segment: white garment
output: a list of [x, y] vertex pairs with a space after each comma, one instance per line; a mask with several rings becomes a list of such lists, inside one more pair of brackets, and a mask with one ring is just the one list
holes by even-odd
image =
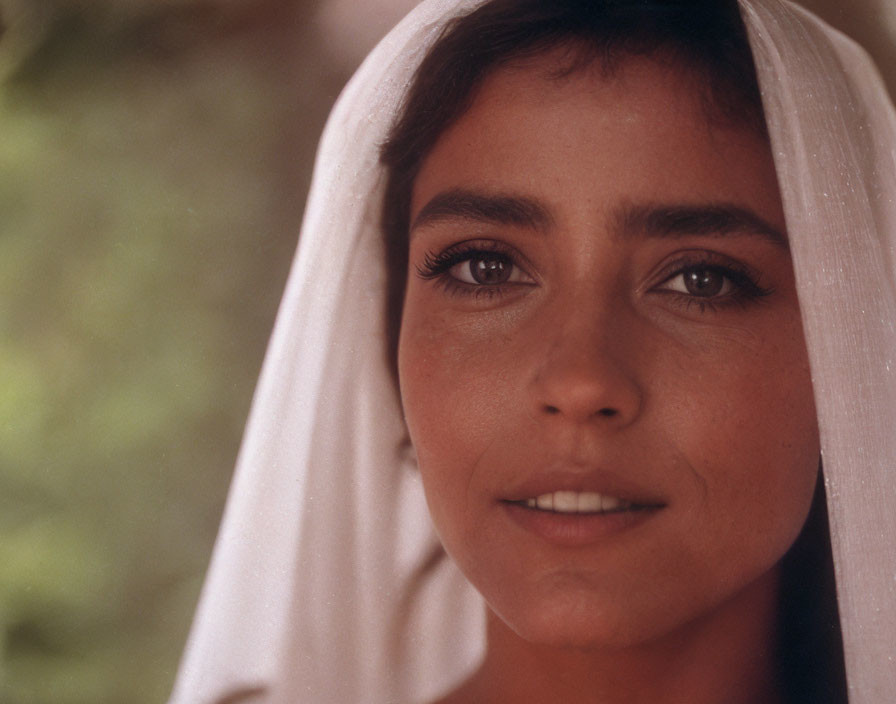
[[[384, 176], [377, 157], [415, 69], [446, 20], [478, 5], [481, 0], [428, 0], [416, 8], [369, 56], [337, 102], [322, 140], [299, 247], [260, 380], [222, 526], [171, 704], [204, 704], [223, 700], [336, 704], [425, 701], [446, 690], [472, 670], [483, 654], [484, 615], [481, 601], [442, 553], [430, 524], [417, 473], [405, 448], [406, 432], [385, 355], [385, 275], [379, 222]], [[820, 427], [851, 704], [884, 704], [896, 696], [896, 239], [896, 116], [874, 69], [859, 47], [806, 12], [779, 0], [740, 0], [755, 57], [784, 204], [812, 370]]]

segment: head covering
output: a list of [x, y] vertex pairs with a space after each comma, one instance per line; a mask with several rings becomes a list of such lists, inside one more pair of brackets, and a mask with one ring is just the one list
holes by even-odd
[[[482, 0], [428, 0], [420, 4], [369, 56], [340, 97], [322, 138], [298, 250], [259, 383], [220, 533], [171, 704], [249, 701], [351, 703], [428, 701], [458, 682], [476, 666], [484, 651], [484, 610], [480, 599], [443, 554], [430, 523], [385, 351], [386, 272], [379, 217], [385, 180], [377, 157], [416, 68], [446, 21], [479, 5]], [[896, 692], [896, 288], [896, 115], [875, 69], [861, 48], [805, 11], [781, 0], [740, 0], [755, 58], [788, 227], [818, 411], [840, 614], [851, 704], [882, 704]]]

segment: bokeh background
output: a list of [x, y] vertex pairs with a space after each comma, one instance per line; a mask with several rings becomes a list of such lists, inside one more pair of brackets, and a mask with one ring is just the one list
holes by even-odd
[[[296, 240], [316, 142], [327, 112], [353, 67], [415, 0], [0, 0], [0, 704], [146, 704], [163, 702], [169, 693], [211, 550], [250, 399]], [[889, 0], [806, 0], [806, 4], [867, 45], [896, 88], [896, 4]]]

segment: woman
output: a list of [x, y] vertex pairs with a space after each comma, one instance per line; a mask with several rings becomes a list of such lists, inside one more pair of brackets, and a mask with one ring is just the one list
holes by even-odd
[[[896, 400], [890, 360], [894, 349], [893, 188], [894, 115], [872, 71], [854, 46], [791, 6], [772, 1], [742, 3], [762, 89], [771, 151], [742, 99], [706, 101], [687, 71], [658, 71], [656, 62], [631, 59], [612, 71], [571, 65], [569, 56], [545, 51], [496, 80], [485, 78], [475, 97], [426, 150], [409, 190], [409, 273], [397, 355], [404, 408], [437, 527], [447, 547], [490, 605], [489, 648], [479, 674], [467, 679], [482, 658], [482, 608], [432, 541], [387, 355], [371, 350], [370, 340], [386, 340], [386, 279], [377, 225], [384, 185], [377, 156], [420, 55], [449, 18], [479, 3], [425, 3], [374, 54], [345, 92], [324, 139], [298, 258], [270, 350], [214, 560], [175, 701], [394, 701], [429, 700], [467, 680], [456, 700], [511, 692], [506, 667], [575, 672], [574, 658], [550, 660], [569, 646], [592, 649], [654, 642], [729, 605], [727, 620], [711, 618], [714, 628], [744, 637], [700, 640], [701, 663], [723, 662], [724, 682], [690, 672], [704, 698], [729, 690], [739, 676], [755, 686], [745, 702], [781, 699], [766, 652], [783, 574], [775, 565], [799, 533], [813, 494], [818, 460], [814, 397], [828, 492], [850, 702], [879, 702], [896, 689], [889, 653], [894, 634], [892, 485], [885, 480], [896, 453], [890, 427]], [[627, 290], [618, 272], [637, 270], [647, 249], [620, 250], [614, 240], [667, 242], [682, 221], [747, 242], [747, 263], [702, 241], [637, 286]], [[541, 325], [523, 330], [518, 306], [563, 281], [592, 281], [600, 266], [617, 293], [573, 287], [536, 311]], [[582, 441], [583, 417], [597, 434], [626, 432], [650, 417], [658, 384], [667, 400], [658, 429], [609, 446]], [[609, 116], [591, 159], [582, 159], [582, 142], [550, 135], [548, 112], [560, 104], [575, 135]], [[635, 153], [633, 176], [612, 172], [590, 191], [588, 164], [612, 151], [621, 144], [616, 166]], [[586, 238], [595, 212], [612, 212], [624, 237]], [[649, 307], [609, 316], [620, 289], [643, 293]], [[481, 180], [493, 185], [531, 186], [525, 197], [497, 203]], [[529, 182], [517, 149], [524, 144], [549, 180]], [[514, 374], [521, 369], [533, 380], [529, 397], [515, 395]], [[664, 206], [690, 200], [728, 206], [685, 212]], [[692, 307], [723, 304], [706, 325]], [[651, 104], [659, 95], [673, 109], [659, 121]], [[503, 318], [482, 302], [507, 294]], [[482, 289], [460, 307], [446, 293]], [[590, 516], [568, 516], [571, 491]], [[570, 553], [566, 571], [536, 571]], [[657, 182], [657, 154], [676, 167]], [[517, 234], [489, 235], [496, 219]], [[579, 464], [588, 468], [588, 481], [569, 480]], [[583, 347], [599, 350], [600, 375]], [[644, 336], [646, 318], [666, 336]], [[772, 153], [784, 209], [773, 190]], [[639, 129], [631, 135], [618, 130], [633, 118]], [[527, 470], [549, 466], [549, 481]], [[550, 259], [558, 251], [576, 251], [579, 257]], [[541, 553], [520, 567], [524, 549]], [[705, 363], [695, 373], [685, 352]], [[479, 233], [460, 239], [452, 227]], [[586, 657], [583, 678], [598, 662]], [[539, 349], [542, 366], [526, 364]], [[579, 696], [572, 684], [560, 698]]]

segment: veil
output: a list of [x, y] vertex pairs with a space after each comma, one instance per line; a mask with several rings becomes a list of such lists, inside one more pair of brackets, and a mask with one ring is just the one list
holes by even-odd
[[[332, 113], [321, 142], [298, 249], [259, 382], [214, 554], [170, 704], [258, 701], [324, 703], [422, 701], [436, 697], [474, 669], [484, 652], [484, 610], [481, 600], [444, 555], [430, 523], [386, 356], [386, 272], [379, 222], [384, 180], [377, 153], [398, 111], [414, 71], [446, 21], [475, 7], [481, 0], [425, 0], [378, 45], [347, 86]], [[877, 72], [861, 48], [804, 10], [781, 0], [740, 0], [755, 60], [784, 204], [819, 417], [832, 544], [851, 704], [882, 704], [896, 692], [896, 220], [896, 115]]]

